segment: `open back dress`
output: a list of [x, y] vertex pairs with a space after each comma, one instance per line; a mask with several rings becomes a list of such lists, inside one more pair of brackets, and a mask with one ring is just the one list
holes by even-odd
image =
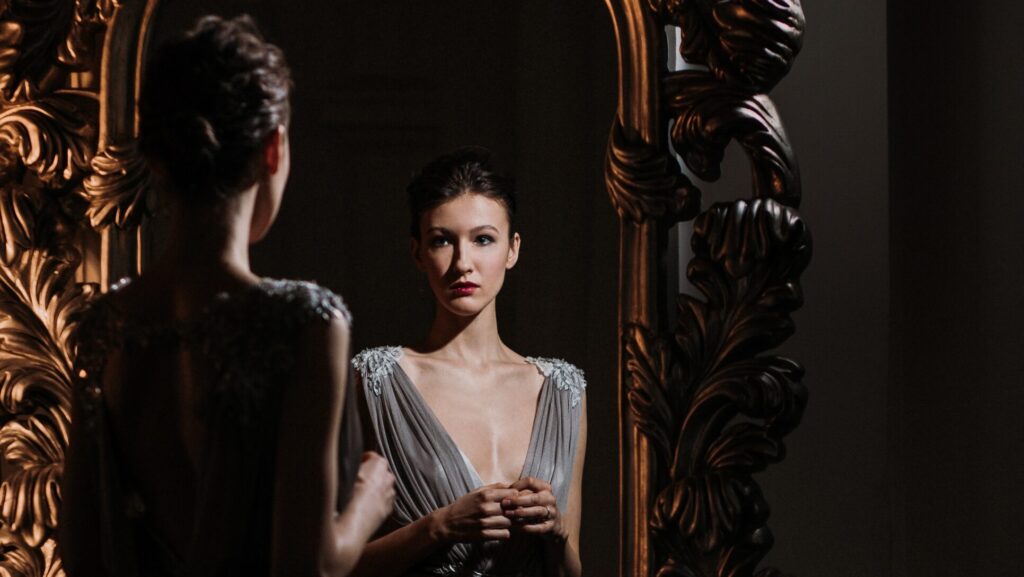
[[[106, 574], [117, 577], [264, 575], [269, 574], [276, 453], [282, 395], [295, 367], [301, 333], [311, 323], [328, 323], [336, 317], [351, 319], [341, 299], [329, 290], [308, 282], [265, 279], [238, 293], [218, 295], [202, 312], [184, 322], [156, 323], [136, 319], [120, 310], [109, 292], [85, 311], [77, 332], [75, 416], [85, 420], [76, 427], [78, 437], [71, 440], [77, 463], [85, 464], [74, 472], [94, 488], [100, 523], [98, 530]], [[117, 434], [133, 416], [129, 402], [120, 423], [116, 423], [104, 391], [115, 382], [124, 395], [179, 394], [190, 374], [179, 366], [183, 355], [202, 370], [201, 386], [191, 391], [190, 420], [199, 423], [202, 433], [186, 503], [168, 505], [166, 496], [141, 483], [134, 463], [125, 454], [126, 441]], [[352, 395], [346, 401], [339, 461], [342, 499], [347, 497], [361, 453], [360, 427]], [[190, 509], [183, 518], [192, 519], [186, 544], [171, 548], [151, 515], [157, 505], [165, 511], [169, 505]], [[112, 294], [124, 289], [125, 282], [113, 286]], [[152, 449], [159, 456], [160, 446], [153, 444]]]

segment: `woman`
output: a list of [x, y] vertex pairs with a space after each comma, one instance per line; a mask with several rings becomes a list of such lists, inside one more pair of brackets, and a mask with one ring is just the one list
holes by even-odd
[[365, 543], [392, 508], [393, 480], [382, 456], [365, 454], [355, 479], [339, 479], [339, 467], [358, 461], [358, 449], [338, 447], [343, 426], [353, 426], [345, 406], [349, 317], [339, 297], [311, 283], [259, 279], [249, 268], [249, 245], [263, 237], [276, 216], [289, 170], [288, 122], [290, 74], [280, 49], [264, 41], [249, 17], [226, 20], [212, 16], [201, 19], [189, 33], [165, 46], [150, 67], [141, 100], [140, 147], [167, 182], [173, 219], [166, 251], [137, 281], [117, 284], [85, 313], [78, 330], [77, 386], [62, 494], [60, 546], [68, 576], [346, 575], [354, 565]]
[[507, 273], [519, 258], [521, 238], [514, 228], [515, 201], [510, 181], [493, 172], [487, 151], [468, 147], [430, 163], [409, 186], [412, 258], [424, 274], [436, 301], [435, 317], [423, 343], [409, 347], [385, 347], [363, 351], [352, 360], [360, 375], [371, 434], [397, 477], [395, 511], [383, 534], [369, 544], [354, 574], [383, 576], [406, 575], [560, 575], [579, 576], [580, 495], [586, 432], [583, 374], [565, 361], [524, 357], [507, 347], [499, 337], [495, 303]]

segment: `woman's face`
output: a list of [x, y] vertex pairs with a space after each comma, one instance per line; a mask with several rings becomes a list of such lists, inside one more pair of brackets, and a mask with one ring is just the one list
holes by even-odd
[[510, 224], [505, 207], [499, 202], [482, 195], [470, 192], [457, 197], [425, 212], [420, 219], [420, 238], [412, 243], [413, 256], [418, 268], [425, 273], [437, 301], [450, 312], [460, 316], [474, 316], [493, 303], [503, 284], [506, 271], [512, 268], [517, 261], [520, 241], [518, 234], [509, 235]]

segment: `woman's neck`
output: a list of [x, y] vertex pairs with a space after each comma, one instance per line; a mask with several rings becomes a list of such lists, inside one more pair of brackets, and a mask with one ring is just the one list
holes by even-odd
[[174, 206], [169, 240], [165, 250], [156, 264], [176, 272], [178, 278], [185, 280], [192, 278], [212, 280], [225, 276], [247, 280], [256, 279], [250, 270], [249, 251], [249, 239], [255, 192], [255, 188], [231, 196], [214, 204], [191, 204], [179, 201]]
[[453, 314], [442, 306], [438, 306], [431, 328], [422, 346], [418, 347], [421, 351], [443, 358], [472, 364], [485, 363], [505, 358], [509, 351], [502, 341], [498, 332], [495, 303], [492, 302], [475, 316], [461, 316]]

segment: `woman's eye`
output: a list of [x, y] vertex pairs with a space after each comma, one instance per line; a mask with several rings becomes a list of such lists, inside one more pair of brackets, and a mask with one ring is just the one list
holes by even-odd
[[494, 243], [494, 237], [487, 235], [479, 235], [476, 239], [477, 244], [484, 245], [488, 245]]
[[437, 236], [430, 239], [429, 243], [431, 247], [438, 248], [448, 245], [449, 243], [447, 238], [443, 236]]

